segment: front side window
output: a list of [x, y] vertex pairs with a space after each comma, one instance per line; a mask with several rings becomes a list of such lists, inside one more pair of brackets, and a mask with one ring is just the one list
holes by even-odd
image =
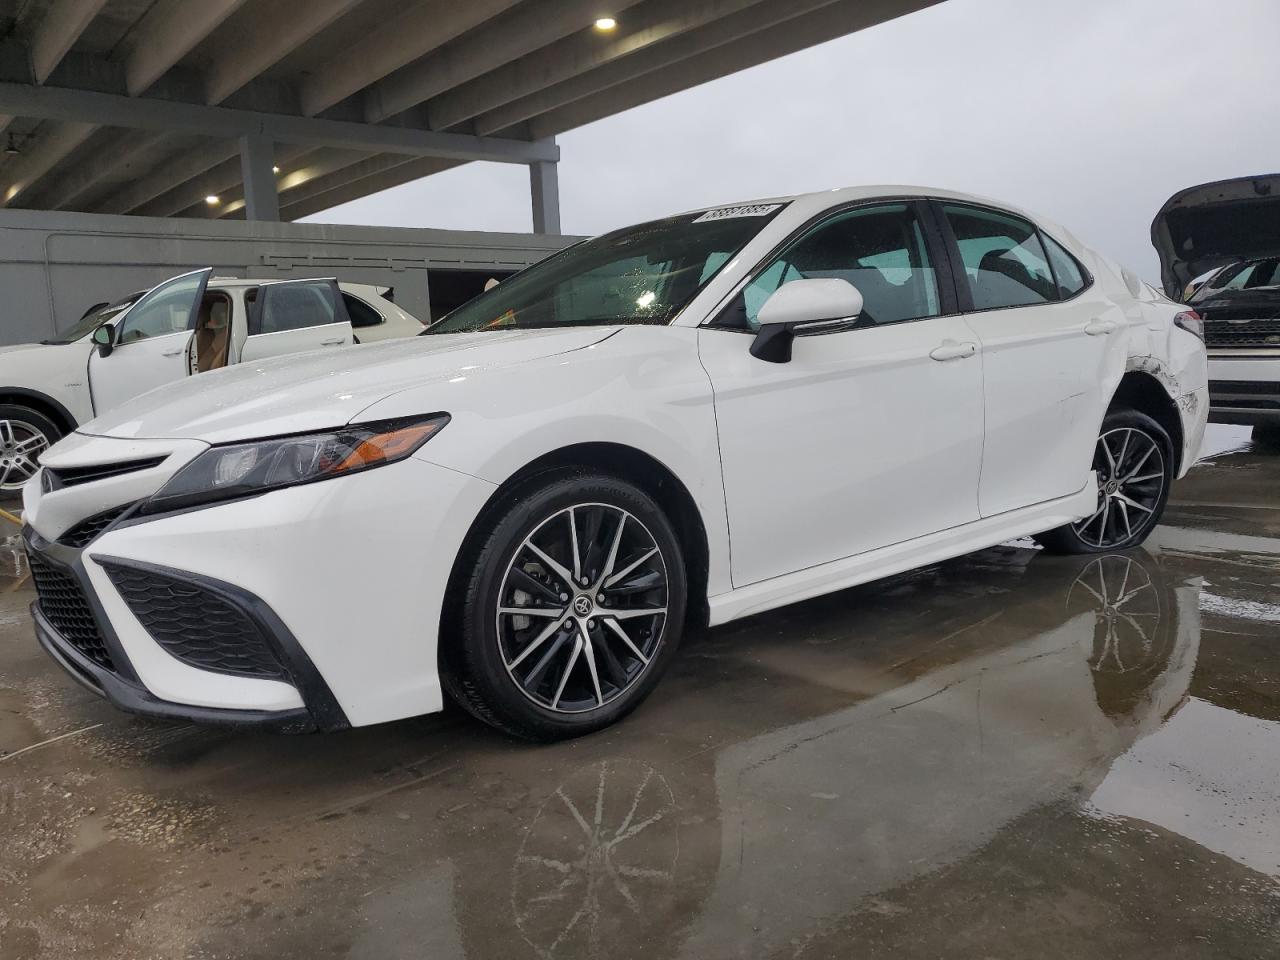
[[433, 334], [570, 326], [669, 323], [723, 266], [776, 215], [782, 204], [743, 206], [682, 215], [635, 226], [579, 243], [509, 278], [450, 313], [424, 333]]
[[794, 241], [753, 279], [719, 319], [717, 325], [757, 330], [758, 314], [768, 297], [785, 283], [806, 278], [839, 278], [853, 284], [863, 296], [864, 310], [858, 321], [867, 325], [888, 324], [937, 316], [940, 312], [937, 279], [913, 205], [906, 203], [895, 203], [847, 210], [816, 226]]
[[943, 212], [955, 237], [975, 309], [979, 310], [1040, 304], [1059, 299], [1046, 254], [1035, 227], [1027, 221], [1010, 215], [959, 205], [943, 204]]
[[174, 278], [156, 287], [134, 305], [124, 316], [116, 340], [122, 344], [184, 331], [190, 329], [194, 316], [194, 308], [202, 292], [207, 276], [207, 270]]

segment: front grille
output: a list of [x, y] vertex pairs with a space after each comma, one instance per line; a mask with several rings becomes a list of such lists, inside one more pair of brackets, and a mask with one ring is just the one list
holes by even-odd
[[191, 581], [149, 570], [107, 562], [103, 567], [134, 615], [159, 645], [176, 658], [198, 668], [240, 676], [270, 679], [288, 679], [288, 675], [274, 655], [270, 646], [254, 622], [244, 612], [215, 593]]
[[46, 468], [42, 482], [46, 491], [87, 483], [155, 467], [163, 462], [167, 457], [162, 456], [137, 460], [92, 465], [82, 467]]
[[83, 548], [99, 536], [103, 531], [128, 510], [130, 505], [126, 504], [122, 506], [97, 514], [79, 522], [58, 537], [58, 542], [67, 546], [78, 548]]
[[60, 635], [78, 651], [96, 664], [109, 670], [115, 669], [110, 652], [104, 642], [84, 592], [79, 583], [72, 575], [50, 564], [36, 553], [30, 550], [28, 556], [31, 572], [36, 586], [40, 610]]
[[1207, 321], [1205, 325], [1206, 343], [1209, 347], [1280, 347], [1280, 319], [1258, 319], [1242, 323], [1232, 323], [1224, 321]]

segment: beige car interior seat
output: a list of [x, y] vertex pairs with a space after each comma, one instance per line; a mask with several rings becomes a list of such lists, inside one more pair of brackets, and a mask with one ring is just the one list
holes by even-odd
[[197, 362], [197, 372], [204, 372], [224, 367], [227, 363], [230, 340], [230, 305], [226, 298], [220, 296], [206, 299], [201, 309], [195, 333], [195, 339]]

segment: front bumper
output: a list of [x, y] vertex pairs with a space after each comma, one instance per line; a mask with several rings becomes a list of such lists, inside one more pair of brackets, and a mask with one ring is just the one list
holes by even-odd
[[[144, 686], [92, 587], [79, 551], [44, 539], [29, 526], [23, 529], [24, 545], [36, 576], [39, 598], [30, 605], [37, 640], [46, 653], [78, 683], [127, 712], [152, 717], [266, 729], [284, 733], [341, 730], [351, 725], [321, 677], [287, 629], [255, 596], [228, 584], [214, 584], [178, 571], [165, 571], [168, 575], [219, 588], [253, 621], [261, 636], [268, 638], [274, 656], [283, 664], [300, 696], [305, 692], [302, 706], [290, 709], [242, 709], [174, 702], [159, 698]], [[44, 581], [50, 576], [58, 578], [62, 591], [79, 590], [87, 614], [72, 618]], [[56, 626], [54, 621], [74, 622], [78, 640], [74, 640]], [[97, 642], [90, 646], [83, 636], [96, 630]]]
[[286, 733], [301, 733], [316, 730], [317, 726], [309, 710], [264, 711], [209, 708], [174, 703], [157, 699], [139, 685], [125, 680], [118, 674], [101, 667], [81, 654], [59, 634], [46, 619], [37, 600], [31, 607], [37, 640], [46, 653], [75, 680], [88, 690], [107, 699], [118, 708], [131, 713], [155, 718], [189, 720], [205, 723], [252, 727]]
[[[75, 580], [70, 637], [43, 606], [37, 628], [41, 643], [73, 677], [128, 710], [156, 715], [281, 728], [327, 730], [371, 724], [433, 712], [444, 706], [437, 666], [438, 632], [448, 579], [470, 525], [495, 488], [493, 484], [414, 458], [379, 469], [202, 508], [143, 518], [124, 513], [74, 548], [86, 524], [122, 499], [102, 493], [112, 483], [135, 482], [126, 494], [135, 501], [150, 495], [165, 478], [157, 475], [142, 490], [137, 475], [45, 491], [34, 481], [24, 492], [31, 555]], [[268, 657], [233, 649], [225, 660], [200, 648], [204, 637], [233, 633], [247, 624], [263, 637]], [[78, 438], [65, 449], [94, 462], [111, 462], [118, 440]], [[98, 629], [110, 663], [105, 666], [76, 647], [78, 623]], [[281, 669], [246, 673], [241, 666], [265, 663]], [[216, 607], [217, 629], [207, 628], [210, 606]], [[70, 460], [61, 443], [50, 460]], [[153, 582], [162, 602], [150, 602]]]

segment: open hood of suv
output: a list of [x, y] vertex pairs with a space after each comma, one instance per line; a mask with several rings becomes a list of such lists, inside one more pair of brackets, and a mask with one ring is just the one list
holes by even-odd
[[473, 374], [487, 369], [502, 368], [587, 347], [613, 334], [618, 327], [595, 326], [432, 335], [242, 363], [222, 370], [201, 374], [155, 389], [108, 412], [80, 428], [79, 433], [133, 439], [192, 439], [218, 443], [327, 429], [349, 423], [372, 404], [402, 390]]
[[1187, 283], [1205, 272], [1234, 262], [1280, 254], [1280, 173], [1207, 183], [1180, 191], [1166, 202], [1152, 223], [1151, 237], [1160, 259], [1162, 284], [1167, 295], [1179, 301]]

